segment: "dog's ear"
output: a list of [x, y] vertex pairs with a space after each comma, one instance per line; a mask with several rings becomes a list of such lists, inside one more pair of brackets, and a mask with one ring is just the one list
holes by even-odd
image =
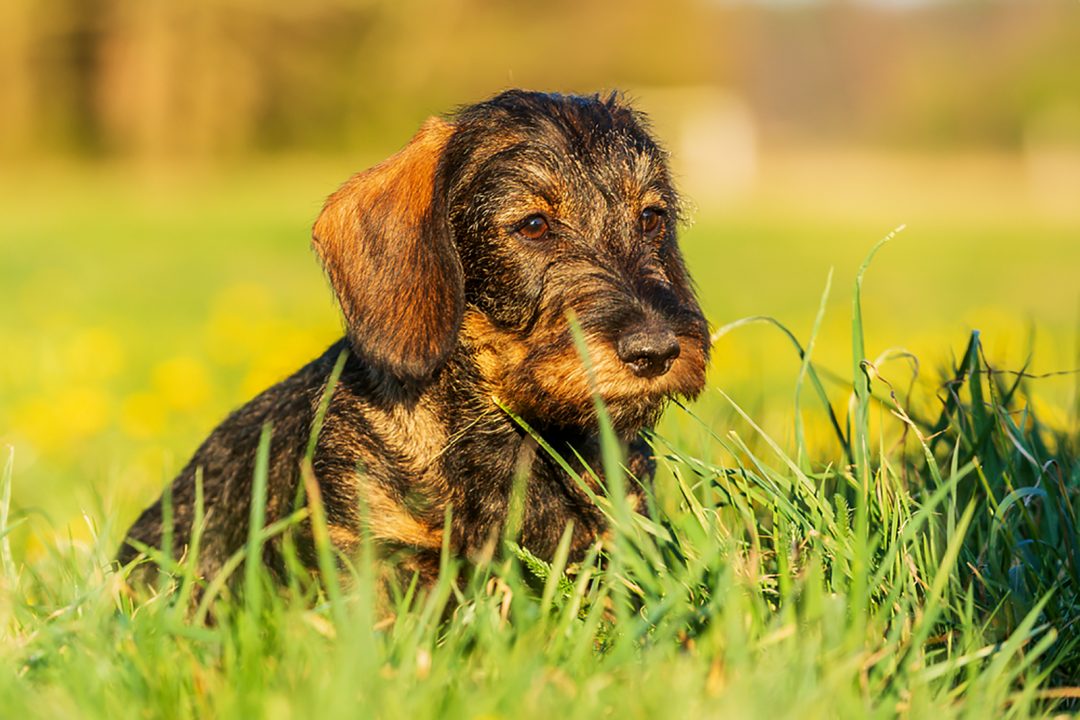
[[461, 263], [449, 233], [444, 193], [437, 175], [441, 157], [454, 125], [431, 117], [403, 149], [375, 167], [354, 176], [329, 198], [313, 228], [313, 245], [321, 259], [344, 314], [352, 347], [362, 358], [403, 381], [422, 382], [441, 366], [454, 346], [463, 314], [464, 296]]

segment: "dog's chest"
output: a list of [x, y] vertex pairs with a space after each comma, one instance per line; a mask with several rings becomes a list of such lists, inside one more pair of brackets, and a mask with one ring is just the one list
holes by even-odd
[[[472, 398], [449, 397], [433, 391], [411, 404], [400, 403], [382, 407], [347, 390], [335, 399], [318, 447], [325, 460], [320, 464], [320, 485], [335, 495], [327, 498], [328, 519], [340, 528], [334, 541], [340, 546], [354, 546], [365, 533], [388, 548], [408, 548], [436, 552], [443, 546], [443, 529], [449, 512], [452, 521], [451, 548], [457, 555], [471, 556], [498, 539], [506, 521], [515, 480], [524, 476], [523, 505], [520, 523], [521, 541], [540, 556], [550, 556], [569, 522], [574, 525], [574, 550], [583, 548], [603, 531], [602, 513], [544, 451], [530, 445], [525, 436], [496, 407], [483, 408]], [[350, 487], [346, 494], [332, 488]]]

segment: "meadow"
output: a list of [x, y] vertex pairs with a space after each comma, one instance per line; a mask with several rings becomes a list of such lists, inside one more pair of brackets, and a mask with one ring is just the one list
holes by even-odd
[[[258, 164], [161, 175], [154, 167], [44, 167], [0, 179], [5, 312], [0, 320], [0, 442], [13, 448], [0, 461], [0, 654], [10, 671], [0, 676], [0, 707], [11, 717], [598, 717], [1031, 717], [1066, 712], [1079, 697], [1080, 469], [1077, 450], [1077, 333], [1080, 213], [1066, 187], [1030, 189], [1019, 157], [978, 155], [939, 161], [827, 151], [764, 158], [758, 189], [699, 210], [682, 243], [717, 337], [708, 390], [696, 404], [672, 407], [653, 440], [662, 465], [647, 519], [631, 515], [620, 501], [618, 457], [610, 457], [613, 540], [580, 566], [542, 563], [511, 543], [467, 569], [447, 558], [443, 581], [430, 596], [401, 595], [391, 616], [373, 605], [366, 558], [355, 560], [358, 589], [345, 595], [300, 575], [283, 591], [248, 575], [245, 594], [203, 607], [213, 624], [190, 612], [191, 564], [170, 567], [174, 581], [150, 596], [134, 594], [107, 565], [123, 530], [228, 410], [313, 357], [341, 333], [337, 312], [307, 242], [323, 197], [364, 160], [267, 159]], [[902, 224], [864, 273], [858, 273], [872, 247]]]

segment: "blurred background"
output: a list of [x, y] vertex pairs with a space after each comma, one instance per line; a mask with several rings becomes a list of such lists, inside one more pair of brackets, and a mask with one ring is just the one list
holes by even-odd
[[[806, 342], [831, 269], [833, 284], [814, 357], [837, 378], [826, 383], [842, 415], [851, 375], [851, 293], [856, 270], [873, 243], [901, 224], [907, 228], [878, 255], [863, 288], [869, 356], [904, 347], [919, 357], [918, 386], [931, 407], [940, 375], [976, 328], [999, 367], [1058, 374], [1032, 381], [1034, 409], [1061, 428], [1075, 421], [1076, 381], [1080, 293], [1080, 4], [1071, 0], [795, 0], [695, 0], [592, 2], [357, 0], [5, 0], [0, 6], [0, 318], [0, 444], [13, 446], [15, 508], [73, 538], [91, 532], [78, 518], [82, 509], [121, 527], [150, 501], [227, 411], [310, 359], [341, 333], [337, 311], [307, 242], [323, 198], [345, 178], [402, 146], [422, 120], [513, 86], [578, 93], [621, 89], [651, 116], [695, 212], [681, 237], [714, 328], [746, 315], [774, 315]], [[754, 325], [726, 335], [716, 345], [709, 385], [726, 391], [782, 442], [790, 442], [798, 357], [775, 329]], [[734, 422], [732, 407], [711, 388], [696, 408], [720, 434]], [[663, 431], [690, 448], [707, 446], [707, 431], [673, 415]], [[912, 382], [912, 363], [883, 364], [882, 374], [900, 389]], [[822, 423], [809, 419], [811, 437], [833, 456]]]

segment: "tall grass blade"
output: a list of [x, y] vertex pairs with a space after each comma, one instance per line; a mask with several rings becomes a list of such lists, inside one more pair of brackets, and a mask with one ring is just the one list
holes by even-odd
[[[817, 396], [829, 417], [830, 423], [839, 444], [843, 450], [846, 458], [851, 459], [851, 451], [848, 438], [837, 417], [823, 385], [817, 368], [812, 363], [806, 362], [806, 371]], [[806, 357], [806, 352], [797, 338], [785, 325], [778, 320], [770, 316], [749, 316], [731, 322], [719, 328], [712, 334], [711, 339], [714, 343], [725, 335], [739, 328], [752, 324], [761, 323], [769, 325], [779, 330], [794, 345], [801, 363]]]
[[244, 589], [246, 603], [251, 614], [257, 618], [262, 609], [263, 593], [263, 572], [262, 555], [270, 453], [272, 430], [270, 423], [265, 423], [261, 429], [259, 443], [257, 448], [252, 483], [249, 517], [248, 534], [245, 550], [246, 555]]
[[9, 534], [11, 527], [9, 523], [15, 449], [11, 446], [7, 446], [3, 470], [0, 476], [0, 565], [7, 584], [7, 589], [14, 589], [16, 580], [16, 569], [11, 550]]
[[[830, 268], [812, 327], [810, 336], [805, 351], [801, 353], [801, 364], [795, 387], [794, 402], [795, 435], [796, 451], [796, 464], [804, 470], [809, 469], [801, 405], [801, 399], [803, 384], [807, 375], [811, 370], [811, 359], [816, 341], [825, 313], [831, 288], [834, 269]], [[828, 403], [830, 411], [832, 403]]]
[[855, 520], [854, 555], [852, 561], [852, 611], [856, 620], [856, 627], [852, 634], [855, 639], [863, 635], [869, 602], [868, 592], [869, 556], [870, 539], [869, 534], [871, 466], [869, 445], [870, 441], [869, 413], [870, 379], [867, 367], [861, 299], [862, 286], [865, 274], [878, 251], [905, 228], [902, 224], [876, 244], [867, 255], [856, 276], [853, 298], [852, 326], [853, 376], [855, 410], [849, 441], [853, 454], [858, 495], [855, 505]]

